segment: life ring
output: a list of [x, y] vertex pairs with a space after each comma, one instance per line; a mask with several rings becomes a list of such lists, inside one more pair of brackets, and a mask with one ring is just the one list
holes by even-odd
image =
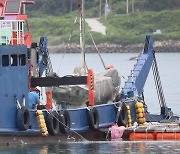
[[16, 118], [17, 122], [17, 126], [19, 129], [19, 130], [23, 131], [29, 129], [30, 117], [29, 110], [27, 108], [23, 107], [22, 108], [17, 110], [17, 118], [16, 116], [17, 120]]
[[50, 135], [55, 136], [59, 133], [59, 125], [58, 114], [54, 111], [52, 112], [47, 113], [46, 121], [46, 125], [49, 133]]
[[[123, 102], [122, 101], [120, 113], [118, 119], [118, 123], [117, 121], [118, 126], [126, 126], [126, 125], [128, 118], [128, 114], [126, 104]], [[117, 110], [116, 112], [118, 112]]]
[[67, 110], [63, 110], [61, 114], [60, 112], [59, 118], [59, 122], [60, 132], [62, 132], [64, 134], [68, 134], [70, 130], [70, 126], [71, 122], [70, 123], [70, 118], [69, 114]]
[[89, 127], [94, 130], [97, 130], [99, 127], [99, 116], [98, 112], [96, 108], [91, 108], [93, 109], [88, 110], [88, 115], [87, 115]]

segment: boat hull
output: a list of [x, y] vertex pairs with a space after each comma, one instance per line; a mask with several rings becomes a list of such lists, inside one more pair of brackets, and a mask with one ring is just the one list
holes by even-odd
[[25, 133], [20, 133], [14, 134], [16, 133], [10, 134], [0, 134], [0, 145], [8, 145], [6, 146], [17, 144], [38, 144], [51, 143], [68, 142], [75, 142], [98, 141], [102, 141], [106, 140], [106, 133], [102, 131], [96, 130], [89, 130], [91, 131], [87, 131], [79, 133], [75, 133], [65, 134], [59, 133], [59, 134], [55, 136], [51, 136], [43, 137], [40, 132], [38, 133], [31, 133], [33, 134]]
[[[97, 106], [75, 109], [67, 109], [66, 112], [68, 112], [70, 121], [70, 129], [69, 133], [65, 134], [63, 134], [59, 129], [59, 133], [52, 136], [52, 134], [47, 136], [48, 137], [43, 137], [40, 130], [38, 122], [38, 120], [36, 112], [38, 110], [29, 110], [30, 115], [29, 128], [29, 129], [22, 131], [17, 127], [13, 128], [1, 128], [0, 131], [0, 138], [3, 137], [7, 137], [14, 138], [16, 139], [12, 139], [17, 141], [17, 137], [20, 140], [25, 139], [26, 142], [26, 140], [30, 140], [34, 138], [38, 138], [37, 141], [45, 138], [54, 140], [67, 140], [68, 142], [68, 136], [76, 136], [73, 138], [82, 139], [81, 135], [78, 134], [80, 134], [89, 140], [93, 139], [92, 140], [101, 138], [104, 133], [104, 132], [100, 131], [102, 127], [103, 128], [108, 128], [113, 124], [115, 123], [116, 109], [117, 111], [116, 107], [117, 103], [110, 103], [112, 104], [95, 105]], [[95, 129], [90, 128], [90, 125], [88, 117], [89, 112], [92, 108], [96, 108], [98, 115], [98, 127], [99, 128]], [[52, 112], [57, 112], [60, 116], [60, 113], [61, 115], [63, 110], [51, 111], [44, 109], [42, 111], [44, 116], [45, 122], [49, 113], [50, 115], [51, 113]], [[102, 134], [98, 138], [99, 135], [97, 134]], [[45, 124], [48, 125], [48, 123]]]

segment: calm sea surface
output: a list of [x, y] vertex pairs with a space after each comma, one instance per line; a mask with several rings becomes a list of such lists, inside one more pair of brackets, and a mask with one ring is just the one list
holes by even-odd
[[[178, 141], [166, 142], [168, 141], [156, 141], [152, 142], [150, 141], [144, 142], [140, 142], [130, 141], [132, 142], [124, 141], [104, 141], [94, 142], [86, 141], [84, 142], [68, 142], [52, 144], [23, 144], [11, 146], [0, 146], [0, 154], [48, 154], [46, 153], [55, 154], [59, 153], [72, 154], [79, 153], [88, 154], [92, 154], [99, 153], [103, 154], [108, 153], [114, 153], [112, 154], [122, 153], [159, 154], [180, 153], [180, 142]], [[163, 88], [167, 106], [172, 108], [174, 114], [180, 115], [180, 57], [180, 53], [158, 53], [156, 55]], [[120, 74], [126, 78], [124, 80], [122, 77], [122, 87], [126, 80], [128, 75], [130, 75], [130, 71], [133, 67], [136, 61], [128, 60], [132, 57], [138, 56], [138, 53], [123, 53], [119, 54], [102, 54], [102, 56], [106, 65], [111, 64], [116, 68], [117, 68]], [[59, 54], [50, 54], [51, 57], [54, 71], [62, 76], [68, 74], [72, 74], [74, 67], [80, 65], [80, 54], [65, 54], [67, 55]], [[160, 110], [155, 87], [152, 71], [149, 74], [144, 90], [145, 98], [148, 108], [151, 113], [159, 113]], [[103, 70], [103, 66], [97, 54], [87, 54], [87, 63], [88, 67], [93, 69], [95, 73]]]
[[69, 142], [65, 143], [49, 144], [43, 145], [45, 144], [27, 144], [5, 147], [1, 147], [0, 149], [0, 153], [3, 154], [61, 154], [59, 153], [68, 154], [99, 154], [97, 153], [104, 154], [155, 154], [179, 154], [180, 152], [180, 142], [173, 141], [171, 142], [158, 142], [160, 141], [152, 142], [149, 141], [145, 142], [136, 142], [130, 141], [132, 142], [122, 141], [108, 141], [104, 142], [100, 141], [98, 142]]

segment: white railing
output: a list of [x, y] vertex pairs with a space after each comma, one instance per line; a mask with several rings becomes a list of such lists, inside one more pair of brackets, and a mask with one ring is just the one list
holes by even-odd
[[14, 45], [18, 45], [16, 44], [20, 45], [24, 44], [24, 21], [22, 20], [0, 20], [0, 45], [9, 45], [7, 44]]

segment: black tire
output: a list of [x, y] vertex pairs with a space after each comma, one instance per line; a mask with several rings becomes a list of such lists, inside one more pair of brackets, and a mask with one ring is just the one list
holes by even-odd
[[93, 109], [88, 110], [88, 114], [87, 119], [88, 117], [88, 122], [90, 129], [96, 130], [99, 129], [99, 116], [98, 112], [96, 108], [91, 108]]
[[[118, 123], [117, 121], [118, 126], [126, 126], [126, 125], [128, 118], [128, 114], [127, 110], [126, 105], [123, 101], [122, 104], [120, 112], [118, 119]], [[117, 112], [118, 112], [118, 111], [117, 110]]]
[[46, 122], [47, 128], [50, 135], [55, 136], [59, 133], [59, 124], [58, 115], [54, 110], [53, 112], [47, 113]]
[[29, 110], [27, 108], [23, 107], [21, 108], [23, 109], [18, 109], [17, 114], [17, 118], [16, 116], [17, 120], [16, 118], [17, 122], [17, 126], [19, 129], [19, 130], [23, 131], [29, 129], [30, 117]]
[[70, 118], [69, 114], [67, 110], [63, 110], [61, 114], [60, 112], [59, 118], [59, 122], [60, 132], [62, 132], [64, 134], [68, 134], [70, 131], [70, 127], [71, 121], [70, 123]]

